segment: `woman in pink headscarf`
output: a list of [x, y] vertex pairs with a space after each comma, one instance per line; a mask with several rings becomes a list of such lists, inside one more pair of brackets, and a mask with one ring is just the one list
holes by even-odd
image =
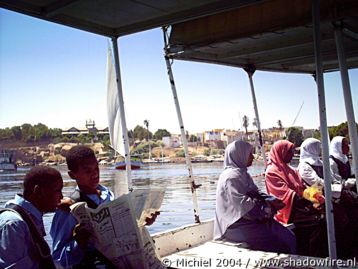
[[280, 199], [285, 203], [285, 207], [278, 211], [275, 218], [282, 223], [294, 223], [295, 226], [294, 231], [296, 236], [297, 248], [297, 254], [323, 257], [327, 255], [327, 245], [324, 218], [322, 211], [314, 208], [312, 203], [302, 197], [305, 186], [300, 176], [296, 170], [289, 166], [294, 154], [294, 144], [286, 140], [279, 140], [273, 145], [269, 154], [270, 160], [267, 167], [265, 176], [266, 182], [266, 186], [268, 193]]

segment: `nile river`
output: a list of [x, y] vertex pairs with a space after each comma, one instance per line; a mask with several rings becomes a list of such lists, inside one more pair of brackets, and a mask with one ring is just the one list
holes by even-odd
[[[153, 233], [177, 227], [185, 224], [189, 224], [194, 222], [192, 206], [192, 197], [188, 181], [188, 171], [185, 164], [152, 164], [139, 170], [132, 171], [133, 184], [134, 188], [165, 188], [166, 191], [161, 209], [161, 213], [154, 224], [148, 228], [151, 234]], [[203, 220], [214, 217], [215, 203], [215, 195], [216, 185], [219, 175], [223, 169], [223, 163], [193, 163], [193, 169], [194, 177], [197, 184], [203, 184], [197, 191], [198, 200], [200, 215], [200, 219]], [[22, 181], [25, 174], [30, 168], [21, 168], [15, 173], [0, 173], [0, 203], [2, 207], [6, 201], [13, 198], [15, 194], [22, 191]], [[109, 188], [117, 195], [123, 193], [127, 188], [125, 171], [116, 170], [108, 166], [100, 166], [100, 173], [101, 183]], [[69, 178], [66, 166], [55, 166], [61, 173], [64, 180], [63, 196], [67, 196], [72, 193], [75, 186], [75, 181]], [[252, 176], [263, 172], [263, 166], [255, 162], [249, 170]], [[48, 213], [45, 217], [45, 222], [46, 230], [48, 230], [53, 215]], [[264, 182], [256, 182], [261, 189], [264, 189]]]

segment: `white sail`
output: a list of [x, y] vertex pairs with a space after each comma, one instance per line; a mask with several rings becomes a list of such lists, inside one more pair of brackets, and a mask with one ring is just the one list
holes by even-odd
[[111, 146], [118, 153], [123, 156], [125, 155], [124, 143], [122, 138], [123, 136], [121, 128], [120, 112], [119, 107], [119, 102], [117, 88], [117, 84], [115, 72], [115, 68], [113, 62], [113, 57], [112, 52], [109, 45], [108, 47], [107, 68], [107, 108], [109, 129]]

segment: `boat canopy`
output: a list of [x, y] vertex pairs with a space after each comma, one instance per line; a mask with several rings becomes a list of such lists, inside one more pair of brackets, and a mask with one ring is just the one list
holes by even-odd
[[261, 2], [262, 0], [182, 0], [120, 0], [104, 0], [100, 1], [96, 0], [0, 0], [0, 7], [8, 9], [45, 20], [65, 25], [90, 32], [110, 37], [117, 37], [153, 28], [180, 22], [203, 16], [228, 10], [252, 3]]
[[[303, 73], [315, 74], [316, 66], [315, 61], [312, 22], [312, 0], [270, 0], [242, 7], [232, 10], [172, 25], [167, 50], [167, 56], [174, 59], [213, 63], [244, 68], [254, 66], [256, 70]], [[347, 64], [348, 68], [358, 67], [358, 0], [326, 0], [320, 2], [321, 33], [322, 37], [321, 50], [323, 62], [323, 68], [325, 72], [338, 70], [337, 52], [334, 34], [334, 23], [341, 24]]]
[[[256, 70], [315, 74], [318, 93], [324, 169], [324, 178], [330, 178], [327, 124], [323, 77], [323, 72], [340, 70], [341, 74], [348, 124], [357, 180], [358, 178], [358, 142], [348, 73], [347, 69], [358, 67], [358, 0], [352, 0], [197, 0], [120, 0], [0, 0], [0, 7], [86, 31], [111, 37], [114, 51], [117, 87], [123, 132], [126, 130], [122, 89], [120, 74], [117, 37], [161, 26], [165, 29], [165, 58], [172, 91], [175, 102], [185, 150], [193, 199], [195, 221], [200, 222], [195, 188], [199, 187], [194, 181], [185, 138], [185, 132], [176, 91], [170, 60], [175, 59], [212, 63], [244, 68], [249, 76], [259, 133], [260, 127], [252, 77]], [[326, 211], [330, 258], [336, 258], [334, 227], [331, 198], [331, 187], [329, 182], [325, 180]], [[126, 159], [128, 186], [131, 191], [129, 142], [125, 138]]]

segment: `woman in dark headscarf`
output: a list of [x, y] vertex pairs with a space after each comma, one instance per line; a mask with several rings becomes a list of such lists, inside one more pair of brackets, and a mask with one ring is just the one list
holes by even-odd
[[216, 194], [216, 208], [214, 226], [214, 239], [225, 239], [232, 242], [244, 242], [248, 244], [251, 249], [258, 250], [285, 253], [295, 253], [295, 239], [294, 234], [273, 219], [274, 213], [284, 205], [279, 199], [260, 192], [247, 171], [247, 167], [251, 166], [253, 159], [253, 148], [249, 143], [242, 141], [235, 141], [228, 145], [225, 151], [225, 156], [224, 163], [225, 169], [221, 174], [218, 182]]
[[294, 154], [294, 144], [286, 140], [278, 140], [271, 148], [269, 156], [270, 160], [266, 170], [266, 186], [268, 193], [274, 195], [285, 202], [285, 206], [277, 212], [276, 219], [283, 223], [294, 223], [295, 227], [294, 231], [296, 235], [297, 245], [297, 254], [304, 255], [325, 257], [328, 253], [324, 218], [323, 211], [315, 209], [312, 203], [302, 197], [305, 187], [301, 178], [296, 170], [289, 166], [289, 164]]

